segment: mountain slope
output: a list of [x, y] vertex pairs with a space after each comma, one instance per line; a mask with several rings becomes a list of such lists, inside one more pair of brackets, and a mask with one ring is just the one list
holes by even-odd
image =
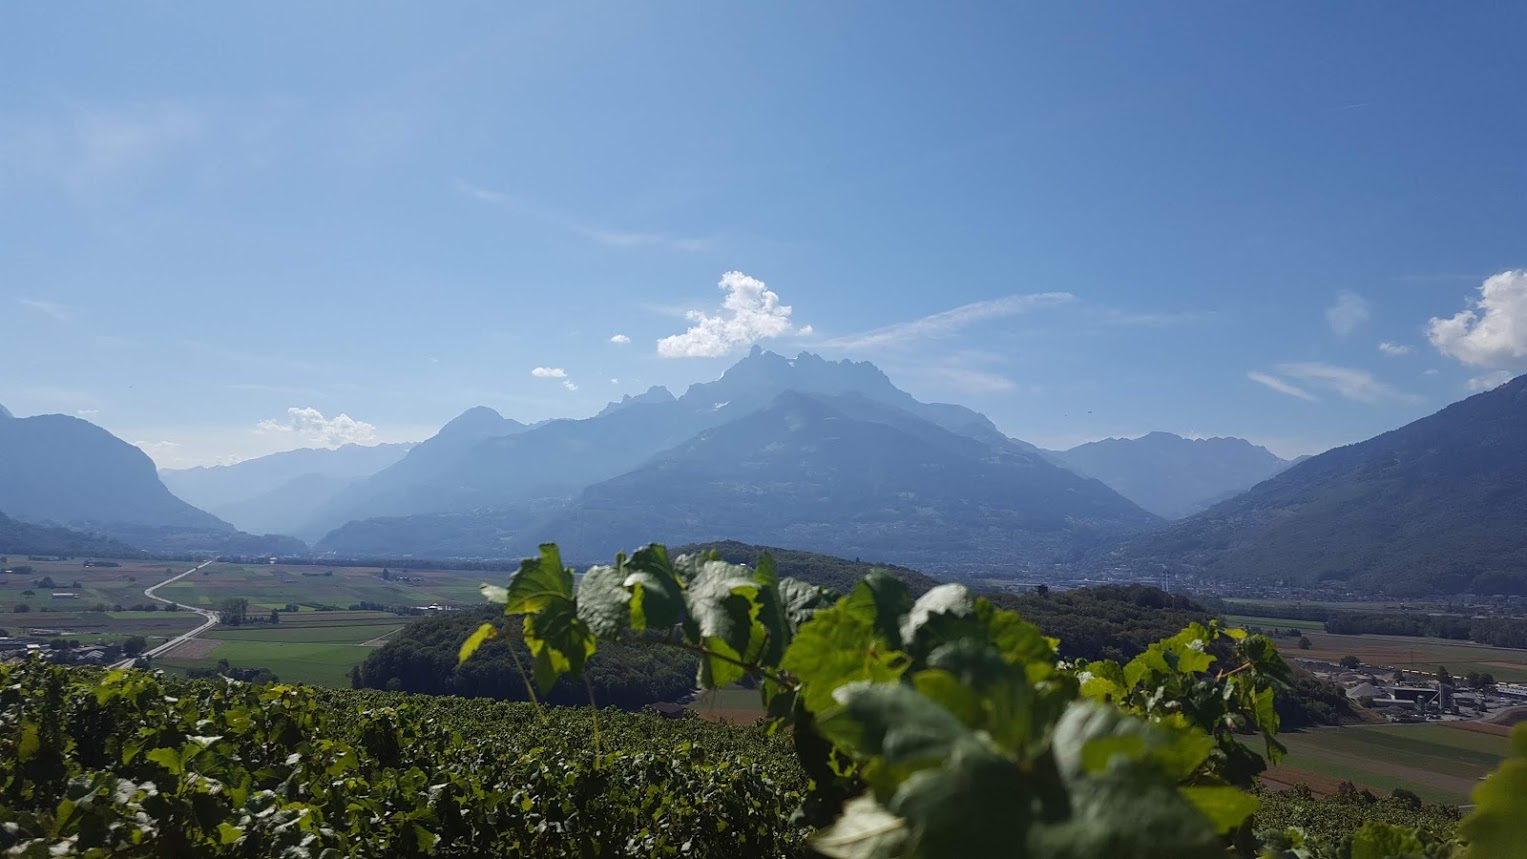
[[14, 415], [2, 405], [0, 405], [0, 420], [13, 419]]
[[1079, 473], [1096, 478], [1147, 510], [1169, 519], [1185, 517], [1231, 495], [1246, 490], [1290, 465], [1264, 448], [1238, 438], [1212, 438], [1192, 440], [1164, 432], [1153, 432], [1137, 439], [1111, 438], [1048, 454], [1052, 459]]
[[140, 555], [137, 549], [109, 538], [57, 526], [38, 525], [17, 521], [0, 512], [0, 553], [125, 558]]
[[414, 446], [399, 460], [387, 467], [344, 488], [320, 507], [298, 531], [301, 536], [315, 539], [347, 521], [382, 516], [404, 515], [422, 510], [435, 509], [433, 499], [449, 492], [449, 483], [441, 485], [441, 476], [484, 440], [526, 432], [528, 427], [521, 422], [505, 418], [493, 409], [479, 406], [469, 409], [448, 423], [434, 436]]
[[232, 526], [174, 496], [161, 482], [149, 457], [137, 448], [86, 421], [62, 414], [0, 421], [0, 509], [23, 521], [64, 523], [119, 523], [158, 527], [165, 526], [232, 531]]
[[210, 512], [244, 530], [255, 533], [292, 534], [300, 533], [324, 507], [362, 478], [311, 474], [304, 474], [291, 479], [272, 489], [256, 496], [212, 508]]
[[240, 462], [232, 465], [163, 470], [158, 476], [177, 497], [203, 509], [213, 511], [219, 508], [248, 501], [276, 490], [296, 478], [313, 475], [331, 478], [359, 478], [374, 474], [400, 460], [412, 446], [407, 444], [385, 444], [370, 446], [347, 444], [335, 449], [309, 448], [286, 451]]
[[1372, 439], [1315, 456], [1254, 487], [1246, 493], [1131, 544], [1108, 558], [1109, 564], [1135, 566], [1165, 564], [1182, 572], [1235, 581], [1345, 584], [1364, 592], [1400, 595], [1473, 591], [1527, 593], [1527, 424], [1527, 375], [1457, 403], [1432, 415]]

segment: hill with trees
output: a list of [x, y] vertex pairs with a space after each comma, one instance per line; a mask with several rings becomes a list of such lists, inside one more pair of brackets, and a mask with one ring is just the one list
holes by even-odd
[[38, 525], [17, 521], [0, 512], [0, 553], [121, 558], [135, 557], [140, 552], [131, 546], [109, 538], [57, 526]]

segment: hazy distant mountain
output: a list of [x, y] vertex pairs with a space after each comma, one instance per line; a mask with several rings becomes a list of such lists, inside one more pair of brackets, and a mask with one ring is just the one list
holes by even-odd
[[1152, 568], [1161, 565], [1236, 581], [1331, 583], [1370, 593], [1527, 593], [1527, 442], [1527, 375], [1488, 392], [1479, 394], [1401, 428], [1360, 443], [1331, 450], [1293, 466], [1239, 496], [1131, 544], [1108, 559], [1110, 563]]
[[993, 443], [954, 433], [907, 411], [858, 394], [831, 397], [787, 391], [775, 395], [770, 404], [686, 440], [630, 472], [588, 487], [566, 508], [541, 517], [526, 507], [492, 513], [440, 514], [350, 525], [326, 537], [320, 550], [364, 554], [375, 539], [397, 548], [415, 532], [420, 554], [454, 547], [463, 555], [513, 556], [547, 539], [561, 543], [568, 557], [599, 558], [654, 540], [675, 543], [733, 539], [952, 570], [975, 567], [1018, 569], [1071, 557], [1079, 550], [1158, 524], [1158, 520], [1097, 481], [1078, 476], [1004, 440]]
[[321, 474], [304, 474], [287, 481], [276, 488], [250, 498], [218, 506], [210, 511], [241, 529], [255, 533], [300, 534], [321, 511], [345, 490], [363, 478], [329, 476]]
[[1067, 451], [1049, 452], [1052, 459], [1081, 474], [1097, 478], [1148, 511], [1169, 519], [1184, 517], [1249, 488], [1291, 465], [1266, 449], [1239, 438], [1212, 438], [1191, 440], [1166, 432], [1153, 432], [1139, 438], [1111, 438], [1078, 446]]
[[230, 552], [235, 545], [242, 551], [259, 552], [266, 546], [285, 552], [306, 551], [297, 541], [271, 540], [240, 533], [226, 522], [175, 497], [159, 480], [152, 462], [144, 452], [85, 420], [61, 415], [46, 415], [0, 420], [0, 509], [14, 519], [37, 524], [65, 525], [96, 532], [146, 550]]
[[677, 398], [664, 386], [652, 386], [644, 393], [634, 396], [628, 394], [623, 396], [619, 402], [610, 402], [595, 417], [602, 417], [624, 408], [635, 405], [672, 402]]
[[57, 526], [37, 525], [16, 520], [0, 512], [0, 556], [9, 553], [16, 554], [59, 555], [75, 557], [83, 556], [107, 558], [135, 557], [139, 554], [137, 549], [106, 537]]
[[0, 419], [11, 419], [14, 417], [12, 413], [2, 405], [0, 405]]
[[68, 524], [88, 522], [233, 530], [232, 526], [174, 496], [161, 482], [149, 457], [137, 448], [87, 421], [61, 414], [0, 421], [0, 510], [23, 521]]
[[[277, 490], [294, 479], [312, 475], [328, 478], [359, 478], [374, 474], [400, 460], [413, 445], [409, 444], [382, 444], [371, 446], [348, 444], [335, 449], [309, 448], [281, 452], [229, 465], [163, 470], [158, 474], [167, 487], [180, 498], [203, 509], [214, 512], [227, 505], [242, 503]], [[241, 523], [229, 519], [233, 524], [244, 527]]]
[[[792, 359], [756, 348], [715, 381], [693, 385], [678, 399], [659, 387], [611, 406], [588, 420], [553, 420], [519, 433], [489, 438], [425, 478], [411, 482], [407, 493], [385, 495], [381, 501], [359, 498], [341, 511], [329, 508], [305, 534], [316, 534], [321, 526], [335, 526], [347, 519], [431, 513], [451, 513], [508, 508], [539, 500], [568, 499], [590, 485], [629, 472], [659, 452], [692, 439], [697, 433], [765, 407], [783, 391], [830, 395], [850, 393], [900, 408], [952, 431], [995, 444], [1025, 446], [1002, 435], [983, 415], [959, 406], [922, 403], [895, 387], [880, 370], [868, 362], [828, 361], [806, 352]], [[390, 476], [385, 472], [344, 494], [359, 496]]]
[[529, 428], [519, 421], [505, 418], [491, 408], [479, 406], [469, 409], [448, 423], [434, 436], [414, 446], [399, 460], [366, 477], [354, 481], [323, 502], [295, 533], [313, 540], [347, 521], [380, 516], [401, 515], [434, 508], [432, 499], [449, 490], [449, 484], [441, 485], [441, 476], [485, 440], [524, 432]]

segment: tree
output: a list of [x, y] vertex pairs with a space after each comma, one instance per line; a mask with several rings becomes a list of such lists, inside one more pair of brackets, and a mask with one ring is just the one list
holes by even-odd
[[1392, 678], [1394, 683], [1398, 684], [1402, 684], [1406, 682], [1406, 676], [1402, 670], [1396, 669], [1393, 673]]
[[1301, 636], [1299, 637], [1297, 644], [1300, 650], [1307, 650], [1311, 649], [1312, 645], [1311, 641], [1307, 637]]
[[218, 611], [221, 622], [227, 625], [237, 626], [247, 622], [249, 602], [244, 598], [228, 598], [219, 603]]
[[269, 617], [269, 623], [274, 625], [280, 622], [280, 611], [272, 607]]
[[1352, 669], [1356, 669], [1361, 665], [1361, 661], [1357, 657], [1350, 655], [1342, 657], [1339, 663], [1343, 668]]
[[1035, 593], [1040, 597], [1048, 597], [1050, 590], [1047, 584], [1040, 584], [1035, 589]]
[[1443, 684], [1452, 685], [1453, 679], [1446, 666], [1439, 666], [1437, 670], [1436, 675], [1438, 682]]
[[1475, 684], [1471, 684], [1473, 688], [1482, 689], [1492, 687], [1496, 684], [1496, 680], [1490, 672], [1480, 672], [1477, 676]]
[[19, 603], [14, 606], [13, 611], [16, 613], [25, 613], [31, 611], [30, 606], [24, 603]]
[[141, 636], [131, 636], [123, 641], [122, 646], [123, 652], [126, 656], [135, 657], [144, 652], [147, 648], [147, 643], [145, 637]]

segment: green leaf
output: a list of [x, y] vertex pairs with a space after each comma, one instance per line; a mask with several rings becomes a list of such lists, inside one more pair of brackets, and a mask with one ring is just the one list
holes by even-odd
[[1226, 833], [1239, 826], [1260, 807], [1260, 799], [1234, 787], [1224, 786], [1194, 786], [1180, 788], [1180, 793], [1214, 824], [1218, 833]]
[[719, 561], [706, 561], [698, 566], [685, 591], [685, 603], [688, 615], [696, 623], [701, 639], [725, 642], [731, 655], [738, 657], [746, 650], [752, 634], [755, 613], [758, 607], [757, 596], [761, 586], [755, 581], [748, 568]]
[[787, 577], [780, 580], [778, 586], [780, 598], [792, 635], [819, 610], [830, 608], [838, 599], [832, 592], [824, 588]]
[[184, 773], [184, 768], [181, 753], [170, 747], [161, 747], [148, 752], [145, 756], [147, 760], [157, 763], [173, 774], [178, 776]]
[[458, 665], [466, 661], [487, 641], [498, 637], [497, 628], [491, 623], [483, 623], [461, 646], [458, 653]]
[[40, 750], [40, 737], [38, 724], [31, 721], [24, 721], [21, 726], [21, 734], [18, 746], [18, 756], [21, 761], [29, 761], [36, 757]]
[[801, 626], [781, 661], [781, 667], [803, 681], [801, 696], [808, 711], [819, 713], [835, 706], [833, 691], [839, 687], [857, 681], [889, 682], [899, 678], [910, 662], [905, 655], [890, 648], [882, 636], [878, 635], [871, 619], [850, 612], [846, 598], [837, 606], [817, 613], [812, 619]]
[[1053, 750], [1062, 773], [1074, 777], [1102, 774], [1118, 770], [1153, 770], [1173, 783], [1194, 773], [1214, 749], [1214, 740], [1200, 729], [1185, 727], [1168, 727], [1125, 714], [1115, 708], [1078, 700], [1068, 706], [1054, 732]]
[[502, 586], [493, 585], [485, 583], [480, 586], [480, 591], [488, 602], [503, 604], [508, 602], [508, 589]]
[[[1426, 848], [1419, 838], [1417, 829], [1370, 820], [1364, 823], [1352, 836], [1351, 859], [1396, 859], [1400, 857], [1423, 855]], [[1506, 857], [1507, 853], [1491, 853], [1486, 855]]]
[[969, 686], [963, 683], [954, 675], [942, 669], [930, 669], [919, 672], [913, 676], [913, 683], [918, 692], [947, 709], [969, 728], [980, 728], [986, 720], [980, 696]]
[[859, 581], [845, 598], [838, 603], [845, 611], [868, 624], [886, 643], [889, 648], [903, 649], [901, 626], [904, 618], [914, 605], [912, 598], [903, 582], [883, 570], [873, 570]]
[[239, 839], [243, 837], [243, 830], [226, 822], [222, 822], [217, 826], [219, 844], [225, 846], [235, 844]]
[[419, 850], [427, 853], [433, 850], [434, 846], [440, 840], [438, 836], [416, 823], [412, 827], [416, 845]]
[[625, 565], [627, 576], [622, 585], [632, 593], [629, 603], [632, 628], [640, 632], [650, 629], [668, 631], [682, 618], [684, 604], [682, 594], [683, 589], [669, 560], [666, 548], [658, 544], [653, 544], [636, 552]]
[[1050, 641], [1036, 625], [1024, 621], [1016, 612], [1001, 610], [992, 613], [987, 625], [990, 639], [1000, 652], [1005, 660], [1013, 664], [1026, 664], [1038, 662], [1054, 665], [1055, 653]]
[[1460, 823], [1460, 831], [1470, 842], [1472, 858], [1519, 856], [1527, 842], [1527, 723], [1516, 725], [1511, 738], [1511, 747], [1514, 757], [1508, 759], [1473, 790], [1472, 798], [1476, 808]]
[[904, 647], [911, 649], [919, 634], [935, 618], [941, 615], [952, 615], [956, 617], [966, 617], [975, 614], [975, 603], [964, 585], [949, 583], [935, 587], [918, 598], [901, 624], [900, 637]]
[[505, 614], [532, 614], [540, 611], [556, 601], [571, 601], [573, 597], [573, 574], [562, 565], [557, 545], [548, 543], [540, 546], [540, 557], [523, 559], [519, 571], [512, 575], [506, 593]]
[[633, 596], [625, 587], [626, 573], [617, 566], [604, 565], [591, 567], [583, 576], [577, 590], [577, 614], [597, 637], [607, 639], [616, 637], [631, 626], [630, 602]]
[[817, 832], [810, 840], [810, 845], [816, 852], [832, 859], [881, 859], [885, 857], [902, 855], [909, 836], [905, 821], [880, 806], [872, 796], [864, 795], [848, 801], [839, 817], [829, 826]]
[[937, 765], [963, 745], [980, 745], [975, 735], [948, 709], [909, 686], [898, 683], [857, 682], [841, 687], [834, 694], [839, 706], [819, 715], [817, 725], [822, 734], [854, 755], [880, 757], [893, 766]]
[[573, 603], [568, 600], [548, 602], [539, 613], [527, 615], [524, 622], [524, 639], [533, 656], [533, 668], [537, 684], [542, 694], [548, 693], [559, 677], [566, 673], [580, 674], [587, 660], [596, 650], [596, 639], [586, 623], [578, 617]]

